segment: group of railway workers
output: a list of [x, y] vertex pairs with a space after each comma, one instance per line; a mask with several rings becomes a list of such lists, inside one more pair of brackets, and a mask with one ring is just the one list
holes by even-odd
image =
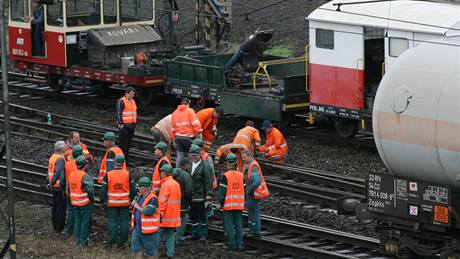
[[[131, 250], [139, 259], [143, 253], [150, 257], [155, 257], [161, 240], [165, 242], [167, 257], [174, 257], [174, 245], [184, 243], [186, 220], [189, 214], [192, 225], [190, 240], [205, 240], [208, 234], [207, 222], [212, 210], [212, 195], [216, 192], [217, 208], [223, 211], [224, 228], [228, 248], [232, 250], [243, 250], [242, 212], [246, 205], [248, 212], [249, 236], [260, 237], [260, 216], [259, 201], [269, 195], [260, 165], [254, 158], [254, 151], [259, 151], [265, 158], [282, 163], [287, 153], [287, 145], [283, 136], [270, 121], [264, 121], [262, 127], [267, 136], [266, 144], [260, 146], [259, 132], [250, 120], [236, 135], [233, 142], [218, 148], [214, 161], [207, 152], [216, 136], [218, 119], [224, 113], [221, 107], [203, 109], [196, 113], [190, 106], [190, 101], [185, 97], [176, 110], [158, 122], [151, 130], [156, 140], [154, 155], [158, 160], [153, 166], [151, 176], [140, 177], [136, 183], [134, 177], [128, 170], [129, 148], [133, 139], [137, 118], [137, 109], [134, 97], [134, 89], [129, 87], [125, 90], [125, 95], [116, 102], [116, 119], [119, 129], [119, 146], [116, 145], [116, 133], [107, 131], [102, 139], [107, 150], [101, 161], [98, 173], [95, 177], [100, 187], [99, 206], [105, 209], [108, 219], [109, 239], [106, 244], [109, 248], [116, 244], [121, 248], [127, 244], [129, 228], [131, 228]], [[94, 159], [87, 146], [80, 141], [79, 132], [73, 131], [66, 142], [58, 141], [54, 144], [55, 151], [49, 159], [48, 173], [49, 187], [53, 194], [52, 223], [55, 230], [63, 233], [67, 239], [75, 234], [77, 245], [88, 246], [92, 217], [92, 209], [95, 202], [95, 184], [88, 166]], [[220, 159], [225, 159], [226, 168], [224, 173], [217, 177], [213, 166], [219, 164]], [[176, 161], [174, 169], [169, 156], [172, 147], [176, 148]]]

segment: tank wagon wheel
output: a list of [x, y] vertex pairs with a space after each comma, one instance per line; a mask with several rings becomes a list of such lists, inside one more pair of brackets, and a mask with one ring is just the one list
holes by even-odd
[[48, 82], [50, 89], [57, 92], [63, 90], [63, 84], [60, 84], [59, 81], [59, 77], [56, 75], [49, 75], [48, 78]]
[[154, 92], [154, 90], [147, 88], [140, 88], [140, 87], [136, 89], [136, 95], [139, 102], [142, 106], [147, 106], [151, 104], [156, 101], [156, 96]]
[[343, 137], [348, 138], [355, 136], [358, 132], [358, 122], [354, 120], [340, 118], [336, 118], [334, 121], [334, 126], [339, 136]]

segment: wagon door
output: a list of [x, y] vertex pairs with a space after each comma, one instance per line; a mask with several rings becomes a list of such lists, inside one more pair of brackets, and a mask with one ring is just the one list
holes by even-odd
[[9, 25], [9, 45], [10, 55], [14, 56], [23, 57], [32, 57], [32, 38], [31, 25], [26, 18], [30, 16], [29, 1], [27, 0], [15, 0], [10, 2]]
[[379, 84], [383, 76], [385, 67], [384, 68], [385, 56], [385, 30], [382, 28], [364, 27], [364, 45], [365, 81], [364, 86], [365, 106], [364, 108], [368, 110], [372, 110], [373, 101]]

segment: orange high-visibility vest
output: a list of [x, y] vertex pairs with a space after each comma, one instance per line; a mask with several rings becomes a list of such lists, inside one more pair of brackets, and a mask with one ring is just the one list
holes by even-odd
[[233, 143], [237, 144], [241, 144], [245, 146], [245, 148], [251, 151], [251, 153], [254, 153], [254, 145], [259, 146], [261, 141], [259, 133], [259, 131], [253, 127], [247, 126], [246, 127], [238, 131], [233, 141]]
[[[64, 157], [66, 161], [69, 161], [77, 158], [73, 158], [72, 148], [67, 146], [67, 148], [65, 152], [64, 153]], [[84, 153], [89, 154], [88, 159], [89, 160], [93, 160], [93, 156], [92, 155], [89, 151], [87, 145], [86, 145], [82, 143], [79, 144], [82, 148], [84, 156], [86, 154]]]
[[70, 160], [66, 162], [65, 167], [65, 177], [67, 184], [71, 174], [72, 173], [77, 170], [76, 160]]
[[250, 182], [251, 176], [251, 174], [253, 166], [256, 166], [258, 169], [260, 177], [260, 183], [258, 187], [254, 190], [254, 199], [258, 200], [262, 199], [266, 197], [270, 194], [267, 186], [263, 176], [261, 168], [259, 164], [256, 160], [253, 160], [250, 165], [248, 169], [248, 179]]
[[[153, 214], [149, 216], [147, 216], [142, 213], [141, 214], [141, 230], [142, 234], [152, 234], [158, 231], [160, 227], [160, 212], [157, 208], [157, 211]], [[142, 209], [145, 209], [152, 199], [157, 199], [158, 201], [157, 197], [154, 192], [151, 192], [144, 200], [141, 206]], [[135, 227], [135, 223], [139, 224], [139, 222], [135, 222], [135, 209], [136, 211], [135, 207], [132, 211], [131, 224], [132, 231]]]
[[161, 218], [160, 227], [167, 227], [172, 228], [181, 226], [181, 218], [180, 214], [181, 208], [181, 192], [180, 185], [172, 176], [168, 176], [161, 180], [161, 187], [159, 197], [159, 207]]
[[125, 169], [115, 169], [107, 172], [107, 207], [130, 207], [130, 198], [129, 200], [130, 189], [129, 172]]
[[171, 165], [171, 162], [169, 158], [165, 155], [157, 162], [154, 168], [154, 171], [152, 175], [152, 190], [157, 193], [160, 191], [160, 183], [161, 179], [160, 166], [164, 160], [165, 161], [170, 165]]
[[[58, 159], [60, 158], [64, 158], [64, 156], [60, 154], [52, 154], [49, 160], [48, 171], [48, 176], [49, 182], [51, 182], [54, 176], [55, 165]], [[60, 180], [58, 180], [53, 187], [55, 188], [59, 188], [60, 186]]]
[[174, 140], [178, 136], [184, 137], [188, 137], [192, 138], [202, 132], [200, 121], [198, 119], [194, 110], [190, 108], [185, 105], [179, 105], [177, 109], [173, 112], [172, 117], [172, 123], [171, 136]]
[[137, 107], [136, 103], [134, 99], [129, 100], [124, 96], [120, 98], [124, 105], [123, 104], [124, 108], [122, 114], [122, 122], [125, 124], [132, 124], [137, 122]]
[[266, 135], [267, 139], [267, 141], [264, 146], [261, 147], [261, 152], [267, 152], [273, 150], [280, 150], [282, 154], [287, 154], [288, 150], [288, 148], [287, 144], [283, 135], [277, 128], [273, 128], [271, 132], [270, 133]]
[[[121, 154], [123, 155], [123, 151], [118, 147], [117, 146], [113, 146], [109, 148], [105, 154], [101, 162], [98, 178], [98, 183], [101, 184], [103, 183], [103, 179], [104, 177], [107, 173], [107, 157], [111, 150], [115, 155], [115, 156]], [[124, 162], [122, 166], [122, 169], [126, 169], [126, 162]]]
[[235, 170], [231, 170], [224, 173], [227, 180], [227, 190], [225, 199], [223, 207], [223, 210], [243, 210], [244, 208], [245, 199], [244, 194], [245, 196], [244, 187], [244, 175], [240, 172]]
[[85, 206], [86, 205], [90, 202], [88, 195], [83, 189], [82, 183], [82, 179], [86, 174], [86, 172], [77, 169], [77, 170], [71, 173], [70, 176], [69, 180], [70, 192], [70, 197], [72, 206], [81, 207]]

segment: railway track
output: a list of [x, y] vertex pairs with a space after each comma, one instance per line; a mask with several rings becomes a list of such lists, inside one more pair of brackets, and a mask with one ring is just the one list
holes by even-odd
[[[256, 248], [258, 254], [265, 256], [277, 257], [314, 258], [382, 258], [377, 251], [379, 247], [379, 241], [366, 237], [301, 223], [283, 219], [262, 215], [261, 220], [264, 228], [261, 239], [246, 237], [244, 241], [246, 246], [252, 248]], [[37, 202], [51, 204], [52, 195], [46, 189], [46, 167], [23, 161], [13, 160], [13, 166], [14, 182], [16, 194], [21, 198]], [[219, 220], [212, 223], [209, 230], [213, 239], [224, 240], [222, 222]], [[5, 165], [0, 165], [0, 188], [5, 188], [5, 174], [6, 170]], [[98, 190], [99, 185], [96, 185], [96, 190]], [[245, 219], [248, 216], [244, 214]]]
[[[348, 199], [359, 200], [364, 198], [365, 187], [364, 186], [364, 179], [336, 174], [302, 167], [293, 165], [281, 165], [267, 161], [261, 160], [261, 164], [267, 177], [267, 182], [271, 190], [284, 194], [311, 201], [332, 208], [336, 208], [343, 199]], [[118, 132], [116, 128], [108, 126], [71, 118], [56, 114], [51, 114], [52, 120], [51, 125], [47, 121], [47, 112], [42, 111], [22, 106], [11, 104], [10, 108], [13, 114], [19, 115], [10, 117], [12, 128], [17, 135], [26, 133], [33, 137], [41, 136], [47, 138], [51, 141], [58, 139], [65, 139], [70, 131], [75, 130], [80, 132], [83, 142], [89, 145], [90, 149], [100, 156], [105, 152], [105, 148], [101, 143], [100, 139], [106, 131], [113, 131]], [[140, 166], [150, 166], [156, 161], [153, 156], [154, 140], [152, 136], [144, 134], [136, 133], [133, 142], [133, 147], [130, 151], [130, 155], [133, 160], [133, 165]], [[215, 154], [215, 150], [210, 150], [211, 155]], [[4, 119], [0, 115], [0, 122]]]

